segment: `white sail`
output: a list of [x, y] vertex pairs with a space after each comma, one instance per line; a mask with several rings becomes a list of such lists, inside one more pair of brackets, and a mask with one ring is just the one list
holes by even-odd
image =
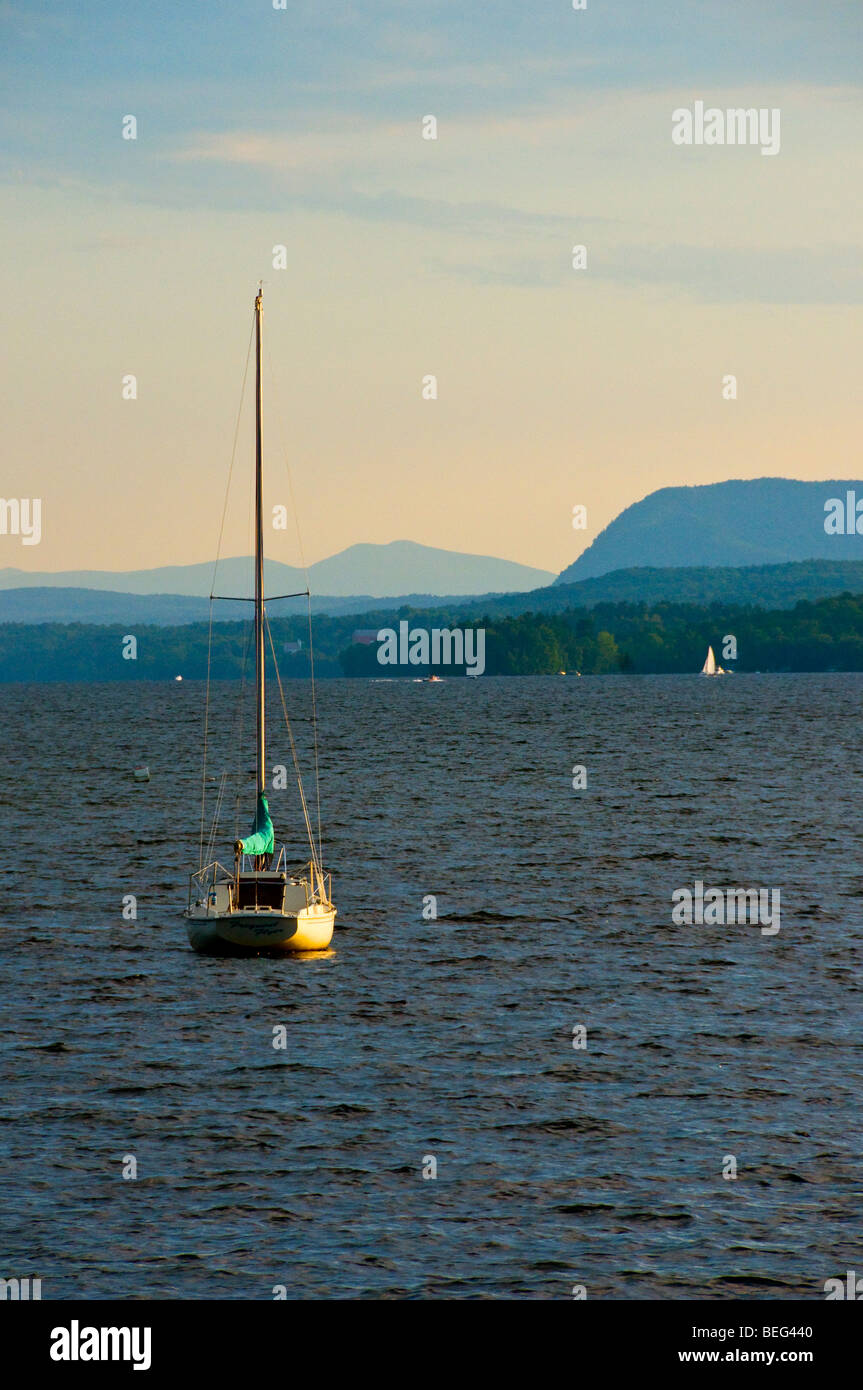
[[708, 675], [712, 675], [716, 674], [716, 665], [715, 658], [712, 646], [709, 646], [706, 659], [701, 674]]

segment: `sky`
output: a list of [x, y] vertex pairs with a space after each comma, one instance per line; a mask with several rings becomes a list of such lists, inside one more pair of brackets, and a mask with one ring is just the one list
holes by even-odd
[[[560, 571], [624, 508], [659, 487], [770, 475], [815, 479], [859, 475], [863, 198], [863, 7], [858, 0], [591, 0], [578, 12], [569, 0], [359, 4], [264, 0], [148, 2], [0, 3], [2, 245], [0, 287], [5, 323], [2, 496], [42, 499], [41, 542], [0, 534], [0, 565], [30, 570], [128, 569], [211, 560], [219, 540], [257, 281], [264, 280], [266, 358], [264, 371], [266, 506], [297, 506], [299, 529], [267, 531], [267, 553], [290, 564], [317, 561], [354, 543], [405, 539]], [[673, 144], [672, 112], [701, 100], [709, 106], [780, 109], [781, 146], [774, 157], [753, 146]], [[240, 420], [221, 554], [249, 553], [252, 426], [248, 396]], [[586, 246], [586, 268], [573, 269], [572, 246]], [[125, 376], [137, 378], [137, 399], [122, 399]], [[423, 117], [436, 118], [437, 140], [423, 139]], [[287, 247], [287, 268], [273, 267], [273, 246]], [[573, 530], [573, 507], [586, 507], [587, 527]], [[125, 116], [136, 116], [137, 139], [123, 139]], [[435, 376], [437, 399], [423, 399], [423, 378]], [[737, 377], [736, 400], [722, 395], [726, 376]]]

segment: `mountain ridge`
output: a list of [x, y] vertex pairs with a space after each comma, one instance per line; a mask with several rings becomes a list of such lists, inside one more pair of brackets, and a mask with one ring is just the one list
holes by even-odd
[[[311, 590], [332, 598], [351, 598], [358, 594], [376, 598], [403, 593], [422, 593], [440, 597], [489, 592], [518, 592], [554, 581], [554, 573], [500, 558], [440, 549], [409, 541], [395, 541], [383, 544], [360, 542], [307, 567]], [[208, 598], [215, 568], [213, 562], [125, 571], [78, 570], [42, 573], [0, 568], [0, 590], [35, 588], [59, 588]], [[220, 561], [216, 575], [217, 591], [235, 597], [253, 594], [253, 561], [251, 557], [228, 557]], [[265, 586], [273, 594], [306, 589], [306, 570], [268, 557], [265, 561]]]
[[[313, 613], [332, 616], [355, 616], [359, 627], [364, 616], [375, 618], [406, 610], [440, 613], [447, 620], [538, 613], [559, 613], [573, 607], [592, 607], [606, 603], [689, 603], [699, 605], [734, 603], [770, 608], [789, 608], [801, 601], [813, 601], [846, 593], [863, 593], [863, 558], [858, 561], [802, 561], [773, 566], [731, 567], [633, 567], [565, 585], [551, 585], [519, 593], [442, 596], [414, 593], [392, 596], [312, 597]], [[47, 624], [110, 625], [115, 623], [163, 626], [207, 622], [210, 609], [209, 599], [192, 596], [123, 594], [111, 591], [32, 587], [0, 591], [0, 624], [35, 625]], [[212, 616], [217, 623], [251, 617], [251, 602], [214, 603]], [[305, 597], [276, 603], [269, 610], [274, 618], [302, 615], [308, 610]]]
[[813, 560], [855, 560], [863, 557], [863, 534], [828, 534], [824, 528], [826, 503], [831, 497], [843, 498], [852, 490], [863, 505], [863, 482], [848, 479], [811, 482], [786, 478], [763, 478], [661, 488], [625, 508], [553, 582], [560, 586], [619, 570], [644, 566], [653, 568], [660, 556], [666, 568], [745, 567]]

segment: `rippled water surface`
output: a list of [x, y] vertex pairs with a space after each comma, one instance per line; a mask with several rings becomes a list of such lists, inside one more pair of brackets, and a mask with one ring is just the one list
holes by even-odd
[[[569, 1297], [577, 1283], [593, 1298], [822, 1297], [824, 1280], [859, 1266], [861, 1033], [861, 677], [827, 676], [451, 680], [440, 684], [329, 681], [319, 686], [325, 855], [340, 913], [332, 950], [320, 959], [203, 959], [189, 950], [181, 915], [199, 847], [202, 687], [197, 684], [2, 686], [2, 1039], [0, 1276], [41, 1275], [44, 1297], [270, 1298], [279, 1283], [293, 1296]], [[671, 892], [694, 883], [781, 889], [781, 931], [771, 939], [754, 927], [673, 926]], [[211, 713], [211, 772], [229, 762], [235, 687], [216, 686]], [[309, 752], [309, 686], [287, 685], [301, 757]], [[299, 860], [295, 796], [272, 792], [274, 819]], [[275, 705], [268, 762], [291, 764]], [[252, 770], [249, 718], [232, 729]], [[234, 804], [217, 847], [230, 862]], [[573, 765], [587, 767], [587, 789], [572, 789]], [[137, 921], [123, 920], [124, 895], [136, 896]], [[125, 1155], [137, 1158], [137, 1181], [122, 1179]], [[436, 895], [438, 920], [423, 919], [425, 897]], [[587, 1028], [587, 1048], [573, 1049], [573, 1026]], [[241, 834], [254, 811], [251, 790], [243, 801]], [[737, 1181], [722, 1178], [727, 1155], [737, 1159]], [[272, 1047], [277, 1025], [287, 1028], [286, 1050]], [[139, 762], [150, 764], [150, 782], [131, 779]], [[437, 1161], [436, 1180], [421, 1176], [428, 1155]]]

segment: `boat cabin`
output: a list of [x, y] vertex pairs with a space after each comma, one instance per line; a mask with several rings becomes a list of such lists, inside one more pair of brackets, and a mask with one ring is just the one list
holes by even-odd
[[269, 871], [259, 871], [238, 874], [235, 910], [251, 910], [266, 909], [283, 912], [287, 878], [285, 872]]

